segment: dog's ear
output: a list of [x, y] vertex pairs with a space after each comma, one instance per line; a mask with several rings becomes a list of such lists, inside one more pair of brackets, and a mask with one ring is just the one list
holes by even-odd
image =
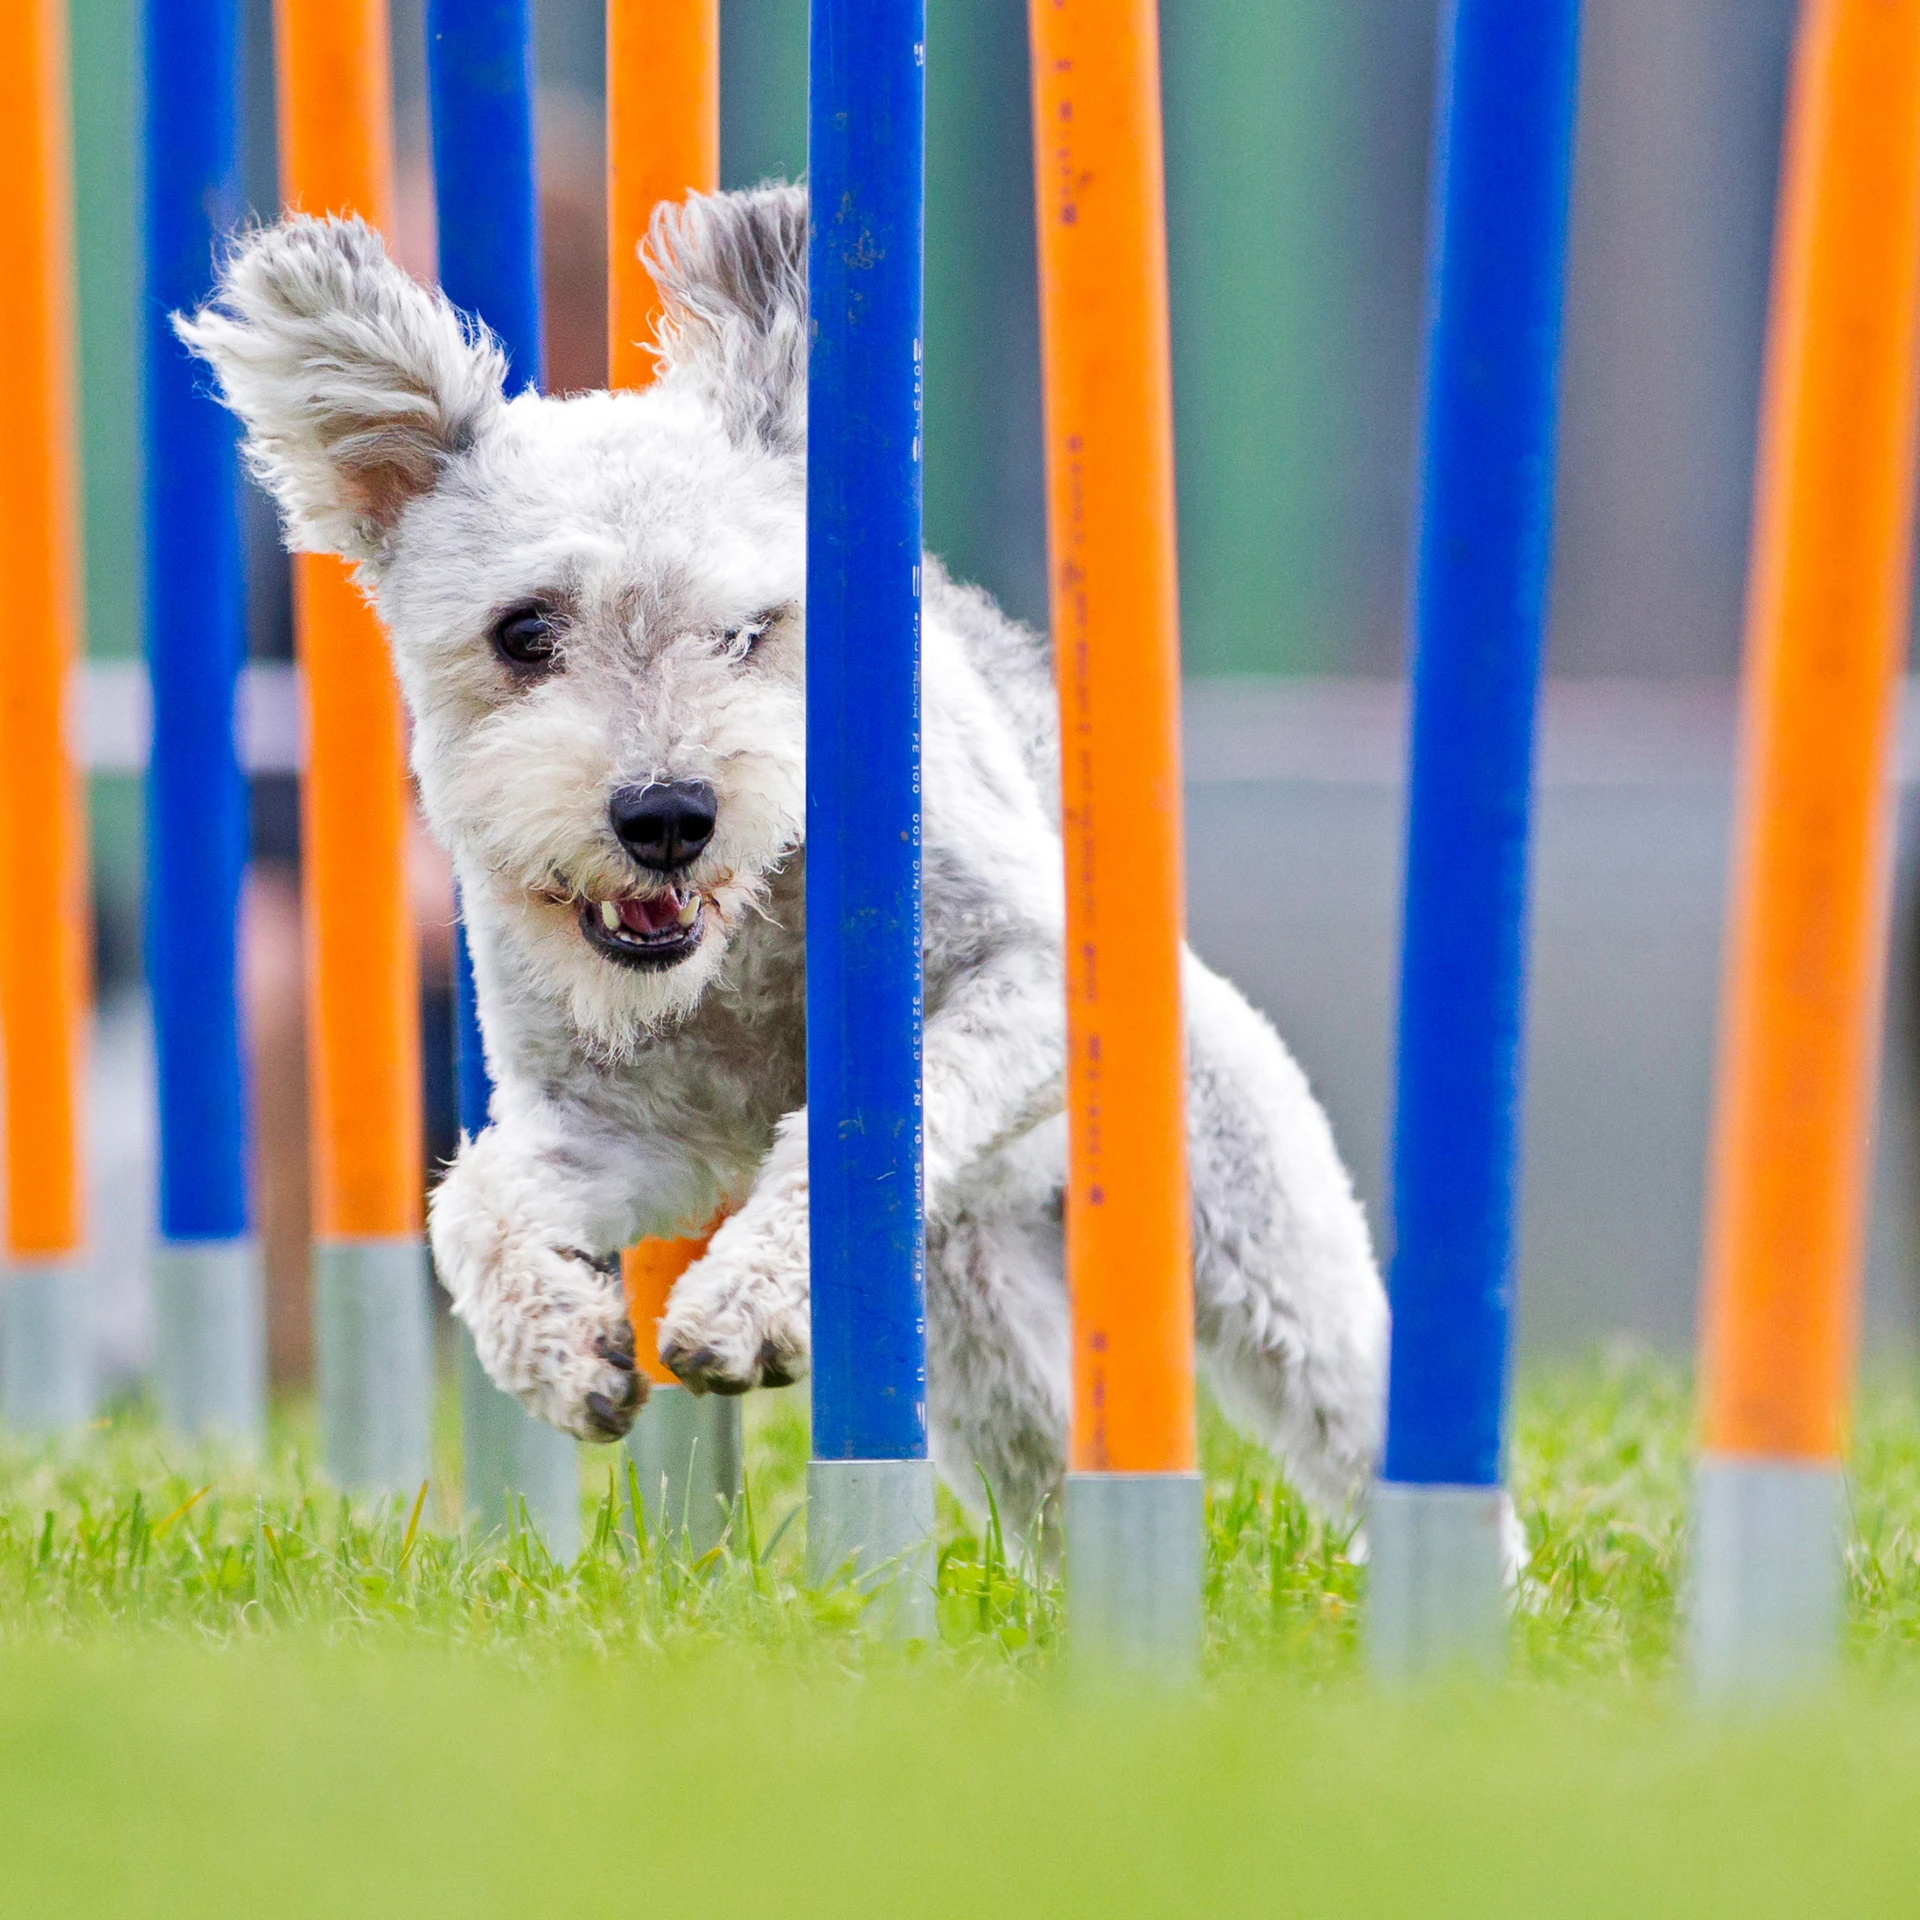
[[808, 200], [804, 187], [775, 184], [745, 192], [690, 196], [657, 207], [641, 254], [661, 294], [664, 310], [658, 330], [662, 382], [688, 385], [720, 412], [737, 443], [758, 443], [779, 454], [799, 454], [805, 441], [808, 330], [807, 307]]
[[448, 461], [470, 446], [483, 419], [501, 403], [506, 360], [489, 335], [469, 325], [440, 292], [419, 285], [390, 260], [378, 233], [359, 220], [293, 215], [240, 237], [222, 265], [215, 297], [193, 317], [173, 320], [180, 339], [212, 365], [227, 403], [246, 425], [249, 464], [280, 504], [290, 546], [376, 563], [384, 557], [404, 506], [435, 486]]

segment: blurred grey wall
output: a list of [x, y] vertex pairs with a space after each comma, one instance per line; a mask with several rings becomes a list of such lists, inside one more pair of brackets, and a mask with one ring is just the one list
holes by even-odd
[[[1557, 681], [1546, 694], [1534, 827], [1517, 1298], [1522, 1349], [1561, 1352], [1622, 1333], [1677, 1352], [1690, 1347], [1695, 1324], [1730, 826], [1736, 697], [1732, 683], [1667, 679]], [[1185, 705], [1191, 939], [1273, 1017], [1322, 1096], [1384, 1252], [1391, 1237], [1387, 1157], [1403, 823], [1404, 690], [1392, 682], [1295, 678], [1196, 683]], [[1909, 686], [1898, 775], [1900, 856], [1882, 1083], [1872, 1138], [1874, 1167], [1865, 1327], [1869, 1341], [1912, 1343], [1920, 1328], [1920, 1125], [1916, 1125], [1916, 1015], [1920, 1013], [1920, 682]]]
[[1554, 670], [1584, 674], [1722, 674], [1737, 667], [1756, 416], [1786, 67], [1795, 12], [1793, 0], [1588, 0], [1582, 38], [1582, 86], [1568, 298], [1552, 645]]

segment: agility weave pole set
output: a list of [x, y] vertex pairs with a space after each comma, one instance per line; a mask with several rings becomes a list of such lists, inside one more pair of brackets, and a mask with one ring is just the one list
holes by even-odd
[[[426, 11], [427, 67], [440, 281], [449, 298], [487, 325], [506, 355], [508, 391], [543, 382], [545, 359], [535, 161], [531, 23], [526, 0], [478, 0], [478, 4], [432, 0]], [[460, 1377], [465, 1502], [489, 1528], [511, 1525], [518, 1500], [552, 1554], [569, 1559], [578, 1551], [580, 1502], [575, 1448], [571, 1437], [536, 1420], [490, 1383], [463, 1332]], [[465, 934], [456, 923], [454, 943], [457, 1102], [462, 1135], [478, 1134], [488, 1123], [491, 1091]]]
[[1504, 1637], [1502, 1476], [1518, 1149], [1526, 868], [1535, 714], [1551, 547], [1554, 419], [1576, 91], [1579, 0], [1456, 0], [1443, 33], [1432, 166], [1425, 388], [1411, 655], [1412, 713], [1393, 1172], [1392, 1324], [1386, 1450], [1371, 1504], [1370, 1654], [1382, 1672], [1406, 1672], [1465, 1653], [1491, 1659]]
[[[525, 0], [434, 0], [427, 13], [429, 104], [438, 223], [439, 279], [450, 300], [488, 325], [508, 355], [508, 391], [541, 380], [544, 363], [531, 16]], [[614, 0], [608, 12], [609, 383], [637, 387], [651, 378], [652, 290], [636, 245], [657, 203], [718, 185], [718, 0], [664, 10], [637, 0]], [[739, 1407], [732, 1401], [691, 1396], [658, 1361], [652, 1331], [673, 1282], [704, 1243], [651, 1241], [627, 1250], [622, 1263], [640, 1365], [650, 1378], [651, 1394], [629, 1438], [644, 1514], [651, 1527], [684, 1529], [694, 1553], [707, 1551], [723, 1533], [740, 1478]], [[488, 1527], [508, 1524], [519, 1499], [552, 1553], [565, 1558], [578, 1549], [578, 1478], [573, 1440], [529, 1416], [487, 1380], [467, 1339], [462, 1340], [461, 1395], [467, 1502]], [[465, 937], [456, 932], [457, 1064], [461, 1129], [471, 1136], [487, 1126], [490, 1088]]]
[[[1144, 882], [1161, 898], [1182, 899], [1172, 424], [1156, 10], [1153, 1], [1035, 0], [1032, 29], [1052, 606], [1062, 712], [1063, 819], [1066, 827], [1070, 1159], [1067, 1234], [1074, 1396], [1066, 1523], [1069, 1619], [1093, 1662], [1176, 1673], [1197, 1668], [1201, 1637], [1202, 1511], [1196, 1456], [1178, 913], [1146, 933], [1110, 905]], [[814, 1457], [809, 1476], [809, 1563], [816, 1582], [847, 1566], [884, 1593], [883, 1619], [896, 1634], [931, 1632], [934, 1483], [926, 1448], [921, 1055], [919, 662], [924, 66], [923, 0], [814, 0], [811, 31], [809, 171], [815, 215], [809, 263], [807, 981]]]
[[[1179, 741], [1179, 629], [1158, 26], [1156, 0], [1035, 0], [1030, 9], [1048, 493], [1050, 608], [1059, 689], [1066, 911], [1069, 1155], [1066, 1246], [1073, 1359], [1072, 1432], [1065, 1512], [1069, 1617], [1076, 1642], [1101, 1661], [1177, 1673], [1196, 1668], [1201, 1644], [1204, 1526], [1196, 1450], [1193, 1319], [1180, 968], [1185, 915]], [[1140, 889], [1175, 908], [1144, 926], [1124, 905]]]
[[893, 1630], [918, 1637], [932, 1633], [934, 1478], [927, 1445], [921, 1060], [920, 727], [922, 281], [924, 180], [924, 0], [814, 0], [810, 23], [808, 155], [811, 190], [807, 478], [806, 981], [813, 1423], [808, 1488], [808, 1571], [822, 1581], [843, 1567], [883, 1588]]
[[[1704, 1416], [1689, 1606], [1696, 1678], [1708, 1692], [1776, 1688], [1832, 1662], [1842, 1589], [1840, 1455], [1855, 1352], [1886, 941], [1892, 793], [1887, 779], [1908, 625], [1920, 308], [1920, 5], [1913, 0], [1805, 0], [1795, 46], [1778, 220], [1751, 563], [1737, 818], [1705, 1240], [1701, 1382]], [[1393, 1677], [1499, 1654], [1505, 1631], [1500, 1530], [1518, 1113], [1527, 801], [1551, 510], [1553, 415], [1579, 16], [1572, 0], [1456, 0], [1448, 16], [1437, 127], [1414, 659], [1414, 710], [1395, 1154], [1393, 1333], [1386, 1456], [1373, 1503], [1368, 1636], [1375, 1668]]]
[[146, 942], [156, 1061], [159, 1241], [153, 1258], [157, 1391], [164, 1417], [181, 1432], [216, 1431], [257, 1443], [265, 1423], [264, 1277], [251, 1221], [243, 1051], [236, 980], [240, 895], [248, 851], [248, 792], [235, 745], [234, 706], [247, 644], [235, 432], [209, 405], [196, 369], [173, 334], [169, 316], [204, 298], [212, 255], [239, 216], [238, 13], [234, 0], [152, 0], [145, 39], [146, 269], [142, 354], [145, 413], [145, 641], [154, 720], [148, 782]]
[[[208, 648], [180, 629], [199, 593], [236, 624], [240, 608], [231, 426], [208, 401], [165, 319], [207, 297], [214, 251], [239, 214], [234, 188], [236, 11], [230, 0], [154, 0], [149, 236], [150, 471], [168, 481], [150, 492], [154, 682], [153, 979], [161, 1057], [163, 1230], [160, 1369], [163, 1406], [188, 1431], [259, 1426], [258, 1265], [246, 1232], [245, 1149], [232, 948], [246, 814], [229, 721], [241, 642], [231, 623]], [[431, 1380], [416, 1201], [420, 1104], [413, 952], [405, 901], [403, 734], [373, 620], [332, 560], [300, 557], [298, 628], [312, 711], [305, 799], [315, 1070], [316, 1294], [324, 1455], [329, 1472], [345, 1485], [401, 1493], [425, 1476]], [[542, 358], [530, 25], [524, 5], [434, 7], [428, 18], [429, 76], [442, 280], [503, 341], [516, 379], [539, 379]], [[611, 272], [615, 377], [639, 385], [652, 318], [633, 244], [656, 200], [717, 185], [717, 7], [714, 0], [666, 11], [618, 0], [610, 13], [610, 198], [618, 244]], [[288, 204], [382, 221], [391, 194], [386, 15], [378, 0], [342, 10], [286, 0], [279, 13], [279, 96]], [[643, 1354], [658, 1391], [633, 1437], [639, 1483], [655, 1524], [683, 1524], [702, 1550], [720, 1535], [739, 1477], [738, 1407], [689, 1397], [652, 1356], [652, 1325], [671, 1280], [699, 1249], [652, 1243], [629, 1254]], [[462, 1374], [467, 1499], [485, 1524], [506, 1522], [516, 1499], [558, 1555], [578, 1542], [573, 1443], [530, 1419], [488, 1384], [468, 1352]], [[461, 1125], [484, 1127], [489, 1092], [463, 941], [456, 980]], [[185, 71], [213, 78], [212, 112], [189, 110]]]
[[[1692, 1623], [1698, 1675], [1708, 1688], [1757, 1687], [1819, 1668], [1837, 1643], [1839, 1474], [1857, 1316], [1891, 851], [1886, 777], [1907, 619], [1920, 340], [1920, 0], [1807, 0], [1801, 14], [1783, 171], [1755, 512], [1737, 828], [1703, 1284], [1703, 1400]], [[1550, 548], [1554, 420], [1580, 31], [1578, 0], [1452, 0], [1442, 22], [1415, 597], [1414, 690], [1395, 1147], [1392, 1384], [1375, 1495], [1367, 1640], [1389, 1678], [1498, 1659], [1506, 1602], [1503, 1486], [1524, 980], [1527, 805]], [[1071, 1165], [1072, 1454], [1066, 1501], [1068, 1604], [1074, 1640], [1096, 1661], [1191, 1671], [1202, 1632], [1178, 914], [1142, 932], [1109, 904], [1145, 883], [1181, 899], [1177, 587], [1158, 69], [1154, 0], [1031, 0], [1052, 611], [1062, 717]], [[871, 1586], [900, 1635], [931, 1632], [933, 1477], [926, 1455], [919, 783], [924, 0], [816, 0], [812, 10], [808, 376], [808, 1080], [816, 1455], [809, 1475], [809, 1567]], [[156, 743], [150, 770], [149, 960], [161, 1078], [161, 1396], [186, 1431], [259, 1432], [260, 1301], [233, 976], [245, 793], [231, 713], [242, 647], [232, 436], [163, 316], [202, 299], [235, 212], [234, 0], [149, 0], [148, 643]], [[13, 1426], [69, 1427], [86, 1417], [78, 1089], [86, 1001], [79, 782], [66, 749], [63, 706], [80, 611], [74, 572], [67, 172], [61, 15], [35, 0], [7, 72], [0, 230], [16, 260], [5, 553], [45, 632], [0, 686], [0, 1039], [6, 1077], [6, 1314], [0, 1410]], [[303, 792], [315, 1090], [316, 1310], [326, 1471], [343, 1486], [409, 1492], [425, 1475], [432, 1380], [419, 1210], [420, 1103], [401, 714], [376, 623], [337, 561], [297, 563], [311, 749]], [[428, 16], [440, 272], [451, 297], [493, 329], [516, 382], [542, 373], [527, 0], [436, 0]], [[616, 385], [647, 379], [652, 288], [627, 259], [656, 201], [717, 179], [715, 0], [616, 0], [609, 23], [611, 367]], [[391, 197], [385, 22], [378, 0], [281, 0], [281, 154], [288, 202], [380, 221]], [[737, 1408], [661, 1382], [633, 1441], [655, 1520], [718, 1532], [738, 1482]], [[491, 1524], [516, 1502], [561, 1552], [577, 1530], [572, 1443], [537, 1427], [468, 1369], [468, 1498]], [[629, 1250], [625, 1278], [647, 1370], [653, 1318], [699, 1242]], [[488, 1086], [463, 956], [461, 1120], [484, 1126]]]
[[[416, 948], [406, 878], [408, 799], [402, 706], [377, 620], [340, 559], [303, 553], [294, 562], [296, 648], [305, 675], [308, 763], [302, 785], [302, 871], [307, 925], [314, 1224], [313, 1273], [317, 1377], [324, 1469], [346, 1487], [408, 1494], [430, 1474], [431, 1338], [421, 1214], [422, 1125]], [[276, 15], [282, 201], [309, 212], [353, 213], [386, 230], [393, 196], [386, 9], [381, 0], [282, 0]]]
[[[652, 382], [655, 365], [651, 347], [658, 315], [657, 293], [637, 246], [657, 205], [719, 188], [720, 0], [609, 0], [607, 19], [608, 350], [610, 387], [641, 388]], [[622, 1278], [635, 1337], [637, 1365], [649, 1380], [650, 1394], [627, 1439], [648, 1524], [683, 1530], [690, 1552], [703, 1554], [719, 1541], [742, 1482], [741, 1407], [736, 1399], [694, 1396], [658, 1358], [655, 1329], [674, 1282], [704, 1249], [704, 1238], [677, 1241], [650, 1239], [623, 1251]]]
[[1915, 494], [1916, 350], [1920, 348], [1920, 3], [1813, 0], [1804, 10], [1795, 60], [1778, 212], [1747, 613], [1745, 710], [1706, 1229], [1702, 1357], [1703, 1451], [1698, 1471], [1693, 1655], [1701, 1682], [1713, 1690], [1778, 1684], [1834, 1661], [1843, 1596], [1841, 1454], [1856, 1349], [1886, 948], [1893, 795], [1888, 778], [1908, 636]]
[[84, 1277], [85, 1210], [80, 1149], [88, 929], [82, 791], [68, 745], [65, 703], [81, 625], [76, 485], [68, 84], [64, 0], [31, 0], [17, 11], [9, 56], [0, 66], [0, 241], [13, 265], [11, 296], [0, 304], [0, 344], [12, 373], [0, 389], [0, 424], [10, 451], [0, 489], [0, 562], [35, 621], [34, 641], [0, 682], [0, 1073], [4, 1073], [5, 1287], [0, 1407], [11, 1424], [28, 1429], [65, 1429], [85, 1419], [91, 1408]]

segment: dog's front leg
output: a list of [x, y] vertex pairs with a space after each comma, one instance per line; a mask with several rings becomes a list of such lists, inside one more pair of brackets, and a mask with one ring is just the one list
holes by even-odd
[[[809, 1360], [809, 1219], [806, 1111], [787, 1115], [744, 1207], [717, 1232], [706, 1255], [683, 1275], [659, 1324], [659, 1350], [665, 1363], [694, 1390], [738, 1394], [756, 1386], [785, 1384], [806, 1373]], [[923, 1050], [926, 1197], [929, 1214], [939, 1211], [952, 1182], [971, 1162], [1059, 1109], [1064, 1019], [1057, 962], [1038, 944], [1004, 954], [946, 996], [926, 1025]]]
[[464, 1145], [431, 1197], [430, 1230], [436, 1269], [489, 1377], [543, 1420], [586, 1441], [610, 1441], [624, 1435], [647, 1392], [639, 1375], [616, 1262], [598, 1247], [606, 1233], [592, 1224], [608, 1210], [612, 1172], [599, 1168], [594, 1142], [544, 1108], [536, 1107], [496, 1122]]
[[801, 1108], [783, 1119], [745, 1205], [716, 1231], [706, 1253], [680, 1280], [658, 1325], [658, 1348], [663, 1362], [696, 1391], [738, 1395], [756, 1386], [786, 1385], [806, 1374], [809, 1354], [809, 1234], [807, 1113]]

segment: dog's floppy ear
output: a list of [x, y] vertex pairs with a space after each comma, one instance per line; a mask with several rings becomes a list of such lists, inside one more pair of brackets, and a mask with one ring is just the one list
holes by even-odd
[[222, 265], [215, 297], [195, 315], [173, 322], [183, 342], [212, 365], [226, 401], [246, 425], [249, 463], [280, 504], [290, 546], [376, 563], [384, 557], [398, 518], [409, 501], [433, 489], [448, 460], [468, 448], [487, 413], [502, 402], [505, 359], [488, 334], [470, 326], [442, 295], [415, 282], [390, 260], [378, 233], [360, 220], [294, 215], [240, 237]]
[[662, 204], [654, 213], [642, 256], [661, 294], [664, 310], [658, 331], [662, 382], [689, 385], [721, 413], [734, 440], [786, 454], [800, 453], [805, 437], [808, 332], [807, 305], [808, 200], [805, 188], [774, 183], [748, 192], [688, 195], [684, 202]]

